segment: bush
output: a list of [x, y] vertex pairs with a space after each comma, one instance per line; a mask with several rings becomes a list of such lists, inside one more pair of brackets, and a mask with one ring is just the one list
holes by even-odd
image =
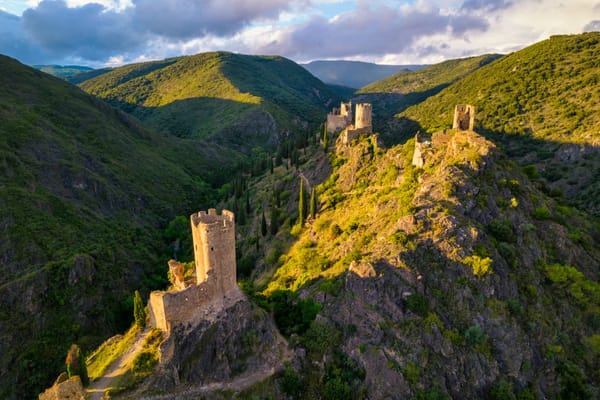
[[483, 258], [476, 255], [466, 257], [463, 261], [463, 265], [464, 264], [471, 267], [473, 274], [477, 277], [482, 277], [487, 274], [492, 272], [491, 264], [493, 262], [491, 258], [487, 257]]
[[532, 215], [535, 219], [540, 220], [546, 220], [551, 218], [551, 214], [547, 207], [543, 206], [535, 209]]
[[132, 367], [132, 371], [136, 377], [144, 377], [150, 375], [153, 371], [158, 362], [158, 358], [154, 351], [145, 350], [141, 352], [134, 358]]
[[464, 336], [466, 344], [472, 347], [485, 343], [487, 340], [487, 335], [484, 333], [482, 328], [478, 326], [471, 326], [465, 331]]
[[425, 317], [429, 312], [429, 299], [425, 296], [421, 294], [416, 293], [409, 295], [406, 299], [406, 305], [409, 310], [420, 316]]
[[499, 382], [492, 386], [489, 392], [489, 400], [517, 400], [514, 393], [512, 384], [509, 383], [503, 380], [499, 381]]
[[511, 222], [508, 220], [504, 220], [494, 219], [488, 227], [489, 232], [494, 236], [497, 240], [506, 242], [511, 243], [515, 242], [515, 236], [513, 231]]

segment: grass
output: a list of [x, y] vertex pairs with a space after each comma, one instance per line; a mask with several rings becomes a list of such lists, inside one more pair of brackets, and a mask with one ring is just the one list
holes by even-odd
[[94, 352], [87, 357], [88, 374], [91, 380], [95, 380], [102, 376], [106, 370], [111, 364], [125, 353], [135, 342], [137, 335], [141, 332], [135, 323], [125, 334], [112, 337], [99, 346]]

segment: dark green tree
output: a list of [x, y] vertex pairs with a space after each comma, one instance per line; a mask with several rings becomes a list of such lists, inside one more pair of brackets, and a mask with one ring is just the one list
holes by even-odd
[[261, 221], [261, 233], [263, 237], [266, 236], [267, 232], [267, 224], [265, 216], [264, 209], [262, 210]]
[[304, 197], [305, 199], [304, 188], [303, 179], [304, 178], [300, 177], [300, 188], [299, 192], [298, 213], [298, 223], [302, 226], [304, 225], [305, 219], [305, 204]]
[[134, 316], [135, 324], [141, 329], [145, 328], [146, 322], [146, 312], [144, 303], [140, 294], [137, 289], [134, 294]]
[[323, 148], [326, 152], [327, 151], [328, 145], [328, 140], [327, 127], [327, 123], [323, 124]]
[[65, 361], [67, 373], [69, 377], [75, 376], [79, 376], [83, 384], [86, 385], [89, 383], [87, 368], [85, 362], [85, 360], [82, 355], [81, 350], [77, 344], [72, 344], [69, 350]]
[[271, 235], [276, 235], [279, 229], [279, 224], [280, 212], [279, 208], [275, 207], [271, 207], [271, 218], [270, 231]]
[[250, 205], [249, 194], [247, 191], [245, 195], [245, 200], [246, 214], [249, 215], [250, 215], [252, 210]]
[[313, 187], [311, 192], [310, 205], [310, 212], [309, 212], [312, 219], [316, 218], [317, 206], [317, 198], [316, 189], [317, 188]]

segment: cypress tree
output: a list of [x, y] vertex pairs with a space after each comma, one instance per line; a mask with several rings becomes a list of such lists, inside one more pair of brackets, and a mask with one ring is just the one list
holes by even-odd
[[263, 237], [266, 236], [267, 232], [267, 225], [265, 216], [264, 212], [264, 208], [262, 211], [261, 222], [261, 233]]
[[146, 322], [146, 312], [144, 304], [140, 294], [137, 289], [134, 293], [134, 316], [135, 324], [141, 329], [145, 328]]
[[314, 219], [316, 215], [317, 207], [317, 200], [316, 189], [317, 188], [313, 187], [311, 192], [310, 205], [310, 215], [312, 219]]
[[303, 180], [301, 176], [300, 179], [300, 189], [299, 193], [298, 214], [298, 221], [301, 226], [305, 225], [304, 224], [305, 218], [305, 214], [304, 189]]
[[69, 378], [73, 376], [79, 376], [84, 386], [89, 383], [87, 368], [84, 357], [82, 355], [80, 347], [76, 344], [72, 344], [69, 350], [65, 361], [67, 373]]
[[252, 210], [250, 205], [249, 194], [247, 191], [245, 195], [245, 200], [246, 214], [250, 215]]
[[271, 217], [270, 232], [272, 235], [276, 235], [278, 231], [279, 227], [279, 209], [275, 207], [271, 207]]
[[328, 145], [327, 125], [325, 123], [323, 126], [323, 148], [326, 152], [327, 151]]

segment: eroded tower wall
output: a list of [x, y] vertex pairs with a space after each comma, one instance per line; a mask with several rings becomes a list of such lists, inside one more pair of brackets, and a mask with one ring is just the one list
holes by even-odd
[[455, 110], [452, 128], [460, 130], [468, 130], [472, 131], [474, 129], [475, 111], [475, 106], [463, 104], [459, 104], [455, 106]]
[[372, 128], [372, 107], [370, 103], [362, 103], [360, 104], [356, 104], [355, 119], [355, 129]]
[[237, 288], [236, 277], [235, 232], [234, 214], [227, 210], [223, 210], [222, 214], [218, 215], [215, 209], [209, 209], [208, 213], [203, 211], [190, 215], [194, 247], [197, 283], [200, 284], [207, 281], [214, 281], [215, 286], [224, 294], [231, 290]]

